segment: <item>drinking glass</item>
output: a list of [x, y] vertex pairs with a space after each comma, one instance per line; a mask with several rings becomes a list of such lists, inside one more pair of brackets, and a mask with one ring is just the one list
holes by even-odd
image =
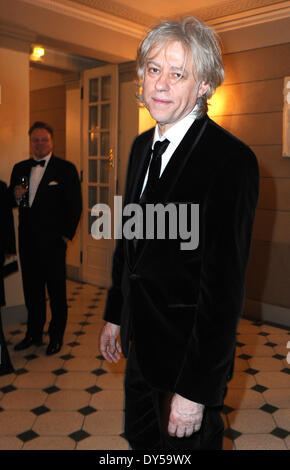
[[27, 176], [21, 176], [20, 179], [20, 184], [26, 191], [23, 195], [20, 201], [20, 207], [29, 207], [29, 201], [28, 197], [29, 191], [28, 193], [29, 185], [29, 180]]

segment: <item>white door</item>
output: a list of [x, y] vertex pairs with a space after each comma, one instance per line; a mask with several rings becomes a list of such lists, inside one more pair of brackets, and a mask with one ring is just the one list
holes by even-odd
[[117, 185], [117, 159], [118, 111], [118, 67], [113, 65], [88, 70], [83, 73], [83, 136], [82, 157], [83, 179], [83, 212], [82, 235], [82, 279], [92, 284], [107, 287], [111, 284], [111, 263], [114, 246], [113, 236], [109, 239], [94, 239], [91, 234], [91, 227], [97, 216], [92, 216], [91, 209], [97, 204], [105, 204], [112, 209]]

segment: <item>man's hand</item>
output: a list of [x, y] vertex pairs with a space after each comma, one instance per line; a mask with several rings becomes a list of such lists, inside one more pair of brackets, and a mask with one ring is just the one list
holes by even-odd
[[107, 322], [104, 326], [100, 336], [100, 351], [104, 358], [109, 362], [113, 362], [117, 363], [120, 358], [121, 348], [118, 342], [117, 337], [120, 330], [120, 326]]
[[26, 189], [21, 185], [16, 185], [14, 188], [14, 196], [16, 200], [20, 200], [22, 197], [28, 190]]
[[204, 405], [196, 403], [185, 398], [177, 394], [174, 394], [171, 401], [171, 409], [169, 417], [168, 429], [168, 433], [170, 436], [183, 437], [187, 437], [198, 431], [200, 429], [203, 417]]

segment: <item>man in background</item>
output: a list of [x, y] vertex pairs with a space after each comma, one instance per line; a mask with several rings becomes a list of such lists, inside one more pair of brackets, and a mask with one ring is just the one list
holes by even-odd
[[[28, 315], [26, 336], [20, 343], [15, 346], [15, 350], [22, 350], [34, 345], [41, 346], [44, 325], [46, 320], [46, 287], [49, 295], [51, 311], [51, 319], [48, 332], [50, 340], [46, 351], [47, 355], [55, 354], [61, 350], [67, 317], [66, 282], [66, 250], [68, 241], [73, 239], [80, 217], [82, 206], [80, 182], [76, 168], [72, 163], [57, 157], [53, 153], [53, 129], [45, 123], [37, 121], [33, 124], [29, 130], [31, 150], [34, 157], [16, 164], [12, 171], [10, 188], [19, 207], [19, 251], [21, 263], [24, 294]], [[26, 186], [23, 182], [28, 181], [28, 190]]]

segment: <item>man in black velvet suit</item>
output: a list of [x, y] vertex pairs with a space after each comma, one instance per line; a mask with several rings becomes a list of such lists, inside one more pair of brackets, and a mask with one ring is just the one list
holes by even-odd
[[[113, 260], [112, 285], [109, 291], [104, 317], [106, 321], [100, 337], [100, 350], [107, 361], [119, 361], [121, 349], [117, 338], [120, 330], [122, 350], [127, 359], [125, 382], [125, 435], [133, 449], [222, 449], [223, 423], [220, 413], [229, 380], [232, 376], [237, 326], [242, 313], [246, 271], [259, 184], [259, 173], [256, 158], [250, 148], [207, 117], [207, 101], [222, 82], [224, 74], [219, 45], [213, 30], [195, 18], [187, 18], [180, 22], [166, 21], [152, 29], [141, 44], [138, 52], [137, 67], [142, 92], [141, 99], [157, 123], [156, 127], [138, 136], [134, 142], [130, 153], [124, 204], [138, 203], [144, 208], [146, 204], [174, 205], [177, 209], [185, 204], [189, 207], [194, 204], [199, 206], [199, 238], [193, 248], [181, 249], [182, 237], [161, 239], [130, 240], [125, 238], [118, 240]], [[162, 153], [155, 152], [155, 141], [165, 142]]]
[[[46, 351], [48, 355], [55, 354], [61, 349], [67, 318], [66, 283], [65, 261], [67, 242], [73, 238], [80, 218], [82, 205], [80, 182], [76, 168], [71, 162], [58, 158], [52, 153], [53, 147], [53, 131], [50, 126], [42, 122], [37, 122], [29, 129], [30, 141], [33, 157], [15, 165], [12, 172], [10, 188], [19, 207], [19, 246], [25, 302], [28, 311], [27, 332], [25, 338], [15, 346], [16, 350], [26, 349], [33, 344], [41, 345], [44, 325], [46, 320], [46, 286], [49, 295], [52, 316], [49, 327], [49, 333], [50, 341]], [[29, 186], [28, 192], [20, 183], [22, 176], [28, 178]]]

